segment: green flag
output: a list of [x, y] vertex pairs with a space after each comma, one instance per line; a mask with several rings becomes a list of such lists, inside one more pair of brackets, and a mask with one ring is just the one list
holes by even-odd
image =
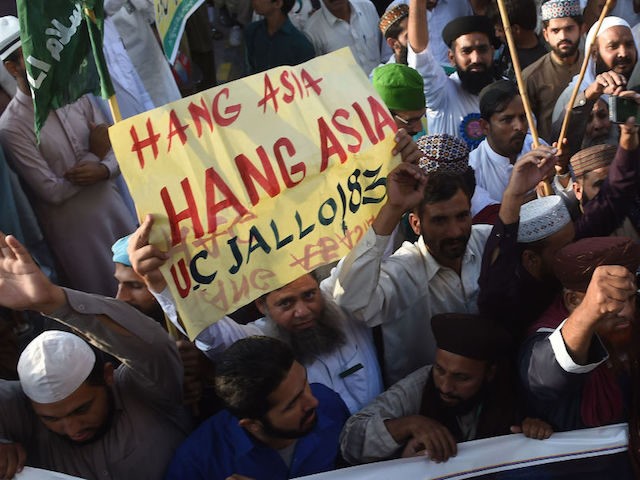
[[73, 102], [86, 93], [90, 92], [108, 99], [114, 92], [103, 55], [102, 46], [104, 19], [103, 0], [18, 0], [17, 4], [23, 54], [29, 83], [33, 93], [34, 103], [36, 137], [45, 122], [50, 111]]

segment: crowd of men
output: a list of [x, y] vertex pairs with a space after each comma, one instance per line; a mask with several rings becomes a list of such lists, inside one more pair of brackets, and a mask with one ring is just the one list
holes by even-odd
[[[600, 26], [596, 22], [605, 2], [597, 0], [505, 0], [526, 91], [540, 140], [532, 136], [511, 53], [505, 46], [500, 14], [492, 0], [394, 0], [380, 16], [371, 0], [323, 0], [304, 18], [291, 15], [292, 0], [251, 0], [256, 22], [244, 22], [247, 74], [298, 63], [347, 45], [393, 116], [398, 129], [393, 150], [403, 161], [386, 176], [386, 200], [362, 239], [326, 276], [314, 271], [258, 298], [253, 305], [224, 317], [189, 341], [161, 269], [169, 255], [149, 242], [155, 219], [148, 215], [139, 226], [107, 134], [107, 118], [91, 95], [52, 112], [36, 140], [33, 107], [17, 17], [0, 17], [0, 58], [17, 88], [0, 119], [2, 203], [0, 255], [0, 478], [12, 478], [27, 465], [91, 479], [285, 479], [392, 458], [422, 456], [425, 462], [444, 462], [455, 455], [461, 442], [513, 433], [544, 441], [555, 432], [629, 422], [629, 456], [621, 469], [630, 479], [640, 476], [640, 330], [636, 325], [637, 274], [640, 263], [640, 118], [611, 118], [610, 105], [623, 100], [640, 109], [637, 35], [640, 31], [640, 1], [618, 0]], [[176, 99], [175, 91], [147, 85], [149, 70], [131, 63], [144, 95], [133, 95], [132, 112]], [[112, 0], [104, 5], [115, 21], [124, 6]], [[557, 143], [565, 114], [569, 114], [566, 142]], [[142, 11], [142, 0], [128, 3], [127, 15]], [[27, 331], [33, 335], [21, 346], [15, 337]], [[44, 317], [19, 317], [21, 311], [40, 312]], [[588, 60], [583, 80], [578, 75], [584, 58]]]

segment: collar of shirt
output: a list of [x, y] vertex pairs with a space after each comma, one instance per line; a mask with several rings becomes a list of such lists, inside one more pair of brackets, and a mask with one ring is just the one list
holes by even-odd
[[505, 168], [512, 166], [509, 158], [501, 155], [494, 151], [486, 138], [482, 141], [481, 145], [483, 148], [492, 164], [501, 166]]
[[21, 104], [25, 106], [27, 106], [33, 110], [33, 100], [31, 96], [26, 94], [21, 90], [17, 87], [15, 97], [17, 101]]
[[[324, 18], [329, 25], [333, 25], [339, 22], [343, 22], [345, 21], [333, 15], [325, 5], [324, 2], [321, 2], [321, 12]], [[357, 13], [353, 3], [349, 2], [350, 8], [350, 20], [354, 18]]]
[[[424, 242], [423, 238], [421, 235], [418, 240], [418, 246], [423, 257], [427, 274], [427, 279], [430, 283], [432, 280], [441, 269], [448, 269], [448, 267], [444, 267], [438, 263], [438, 261], [432, 256]], [[475, 259], [475, 253], [469, 249], [469, 243], [467, 243], [462, 263], [463, 268], [464, 270], [464, 265], [469, 263]]]
[[279, 30], [281, 32], [286, 34], [290, 34], [294, 33], [295, 29], [295, 28], [288, 16], [287, 16], [284, 23], [283, 24]]

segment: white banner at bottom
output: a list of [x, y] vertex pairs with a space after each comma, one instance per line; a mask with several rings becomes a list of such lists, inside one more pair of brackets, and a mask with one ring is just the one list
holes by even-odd
[[[520, 434], [509, 435], [466, 442], [458, 444], [458, 455], [443, 463], [434, 463], [422, 457], [392, 460], [374, 463], [303, 477], [306, 480], [335, 480], [339, 479], [360, 480], [388, 480], [403, 479], [458, 480], [474, 478], [516, 478], [512, 476], [494, 474], [518, 470], [517, 479], [556, 478], [568, 478], [566, 470], [576, 474], [578, 470], [593, 473], [598, 469], [597, 462], [592, 462], [594, 466], [585, 466], [583, 459], [608, 456], [626, 452], [628, 443], [627, 423], [596, 428], [555, 433], [547, 440], [531, 440]], [[580, 466], [571, 471], [571, 466], [565, 465], [562, 475], [554, 476], [553, 468], [546, 468], [543, 475], [537, 466], [580, 461]], [[624, 478], [628, 470], [626, 459], [623, 455], [617, 463], [622, 463], [620, 476], [608, 476], [600, 478]], [[601, 467], [612, 475], [611, 467]]]

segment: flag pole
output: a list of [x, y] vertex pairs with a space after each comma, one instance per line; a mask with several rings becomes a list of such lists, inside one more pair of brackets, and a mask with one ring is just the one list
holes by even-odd
[[[537, 129], [531, 109], [525, 85], [522, 77], [522, 73], [517, 51], [513, 37], [509, 18], [503, 0], [498, 0], [498, 6], [509, 51], [515, 74], [519, 92], [523, 103], [530, 133], [533, 139], [533, 147], [536, 148], [540, 145]], [[553, 194], [549, 180], [540, 182], [545, 196]]]
[[116, 97], [116, 95], [115, 94], [110, 97], [109, 96], [108, 102], [112, 115], [115, 124], [122, 120], [122, 118], [119, 107]]
[[603, 21], [611, 8], [612, 0], [607, 0], [602, 10], [600, 17], [596, 26], [595, 32], [591, 43], [585, 46], [585, 51], [583, 63], [575, 86], [571, 96], [569, 102], [565, 108], [565, 114], [557, 143], [558, 149], [562, 149], [562, 144], [565, 138], [572, 109], [580, 89], [581, 84], [584, 78], [589, 61], [592, 46], [596, 39]]
[[[122, 120], [122, 118], [119, 107], [116, 97], [115, 93], [108, 98], [108, 102], [111, 112], [114, 123], [117, 123]], [[86, 7], [85, 6], [84, 11], [87, 17], [95, 24], [97, 21], [93, 9]]]

